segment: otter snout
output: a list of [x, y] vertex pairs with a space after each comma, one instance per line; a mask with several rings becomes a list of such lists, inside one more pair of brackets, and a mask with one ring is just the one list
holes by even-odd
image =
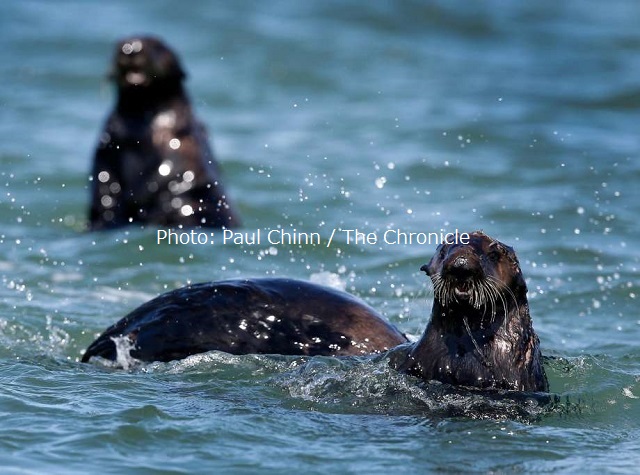
[[469, 266], [469, 260], [464, 256], [458, 256], [452, 261], [451, 265], [453, 269], [467, 269]]
[[141, 85], [149, 81], [149, 75], [147, 70], [149, 66], [149, 52], [145, 49], [143, 40], [138, 38], [131, 38], [120, 42], [116, 49], [114, 60], [113, 68], [110, 74], [111, 78], [117, 81], [120, 86], [136, 86]]
[[127, 87], [148, 86], [154, 83], [168, 80], [179, 82], [184, 78], [185, 74], [176, 56], [171, 49], [158, 38], [147, 36], [142, 36], [125, 39], [119, 42], [115, 52], [113, 68], [110, 77], [115, 80], [119, 87]]
[[471, 248], [465, 247], [460, 247], [452, 250], [444, 260], [441, 274], [444, 279], [450, 282], [452, 292], [458, 300], [469, 300], [472, 296], [476, 282], [482, 278], [483, 272], [479, 260]]
[[459, 280], [467, 280], [478, 277], [482, 275], [482, 268], [479, 259], [472, 250], [465, 248], [458, 248], [449, 253], [449, 254], [445, 259], [442, 266], [442, 273], [443, 277], [447, 277]]

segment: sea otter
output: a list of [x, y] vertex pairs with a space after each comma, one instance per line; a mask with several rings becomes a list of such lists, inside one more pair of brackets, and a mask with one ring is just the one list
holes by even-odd
[[115, 228], [132, 223], [150, 223], [163, 226], [180, 226], [235, 227], [239, 225], [239, 219], [221, 182], [221, 173], [209, 145], [205, 128], [195, 117], [183, 85], [185, 73], [176, 54], [158, 38], [147, 36], [135, 36], [118, 42], [110, 76], [117, 87], [117, 102], [114, 110], [108, 117], [95, 154], [91, 178], [91, 204], [89, 216], [89, 227], [94, 230]]
[[388, 323], [372, 308], [354, 296], [338, 290], [304, 281], [281, 278], [255, 278], [194, 284], [165, 293], [140, 306], [109, 328], [90, 345], [82, 357], [84, 363], [95, 355], [112, 360], [117, 360], [116, 346], [113, 338], [126, 337], [133, 348], [129, 356], [142, 361], [169, 361], [212, 350], [219, 350], [234, 354], [329, 355], [341, 356], [370, 354], [385, 351], [407, 341], [406, 337]]
[[419, 341], [392, 351], [392, 362], [397, 369], [425, 380], [437, 380], [449, 384], [483, 388], [546, 392], [548, 388], [538, 338], [532, 326], [527, 297], [527, 289], [514, 249], [480, 232], [473, 232], [467, 244], [441, 244], [429, 263], [420, 268], [432, 278], [434, 298], [430, 321]]

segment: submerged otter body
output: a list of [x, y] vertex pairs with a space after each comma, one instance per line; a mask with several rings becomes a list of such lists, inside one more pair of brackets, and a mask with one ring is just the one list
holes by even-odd
[[480, 232], [470, 233], [470, 243], [441, 245], [429, 263], [421, 268], [430, 276], [434, 287], [434, 301], [430, 320], [425, 331], [418, 342], [403, 347], [392, 353], [392, 360], [397, 369], [426, 380], [437, 380], [445, 383], [482, 388], [546, 392], [548, 387], [537, 336], [533, 328], [526, 295], [527, 289], [514, 249]]
[[407, 341], [406, 337], [385, 321], [377, 312], [360, 300], [344, 292], [303, 281], [275, 278], [263, 278], [195, 284], [166, 293], [140, 306], [108, 329], [89, 346], [82, 358], [85, 363], [94, 355], [115, 361], [117, 356], [115, 343], [112, 338], [127, 337], [134, 347], [129, 355], [141, 361], [168, 361], [184, 358], [190, 355], [215, 350], [238, 354], [327, 355], [360, 355], [385, 351]]
[[185, 74], [176, 55], [159, 39], [151, 37], [132, 37], [119, 42], [116, 49], [111, 77], [117, 87], [117, 101], [115, 109], [108, 118], [98, 144], [93, 163], [89, 223], [91, 229], [110, 229], [133, 223], [149, 223], [166, 226], [184, 226], [233, 227], [239, 224], [237, 216], [220, 181], [220, 171], [210, 147], [204, 126], [195, 118], [188, 98], [182, 84]]

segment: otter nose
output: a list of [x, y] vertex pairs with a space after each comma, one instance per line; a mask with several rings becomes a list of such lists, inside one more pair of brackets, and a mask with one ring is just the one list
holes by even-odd
[[463, 256], [459, 256], [454, 259], [452, 266], [455, 269], [465, 269], [469, 267], [469, 261], [467, 257]]
[[465, 279], [476, 273], [477, 269], [475, 268], [474, 261], [468, 256], [463, 254], [463, 255], [452, 256], [448, 263], [445, 265], [446, 273], [455, 278], [461, 279]]

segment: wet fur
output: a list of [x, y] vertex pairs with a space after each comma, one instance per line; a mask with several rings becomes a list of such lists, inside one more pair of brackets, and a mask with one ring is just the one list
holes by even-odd
[[112, 338], [126, 336], [135, 347], [129, 354], [134, 358], [144, 361], [169, 361], [212, 350], [219, 350], [234, 354], [331, 355], [337, 356], [370, 354], [385, 351], [407, 341], [406, 337], [385, 321], [377, 312], [360, 300], [344, 292], [310, 283], [291, 279], [265, 278], [259, 279], [233, 280], [196, 284], [166, 293], [140, 306], [108, 329], [89, 346], [82, 358], [86, 363], [93, 355], [116, 361], [116, 347]]
[[152, 37], [134, 37], [120, 41], [116, 47], [111, 78], [117, 87], [117, 102], [114, 110], [108, 117], [95, 154], [91, 178], [91, 204], [89, 216], [90, 229], [110, 229], [133, 223], [151, 223], [164, 226], [185, 226], [234, 227], [239, 225], [239, 220], [220, 181], [221, 174], [210, 147], [205, 127], [194, 117], [191, 105], [182, 85], [185, 75], [177, 56], [159, 39]]
[[434, 300], [430, 322], [419, 341], [398, 350], [391, 358], [398, 369], [426, 380], [437, 380], [449, 384], [485, 388], [527, 391], [548, 391], [548, 382], [544, 371], [538, 338], [533, 329], [526, 293], [527, 289], [514, 250], [480, 232], [474, 232], [469, 244], [440, 245], [430, 263], [421, 268], [431, 277], [434, 287]]

